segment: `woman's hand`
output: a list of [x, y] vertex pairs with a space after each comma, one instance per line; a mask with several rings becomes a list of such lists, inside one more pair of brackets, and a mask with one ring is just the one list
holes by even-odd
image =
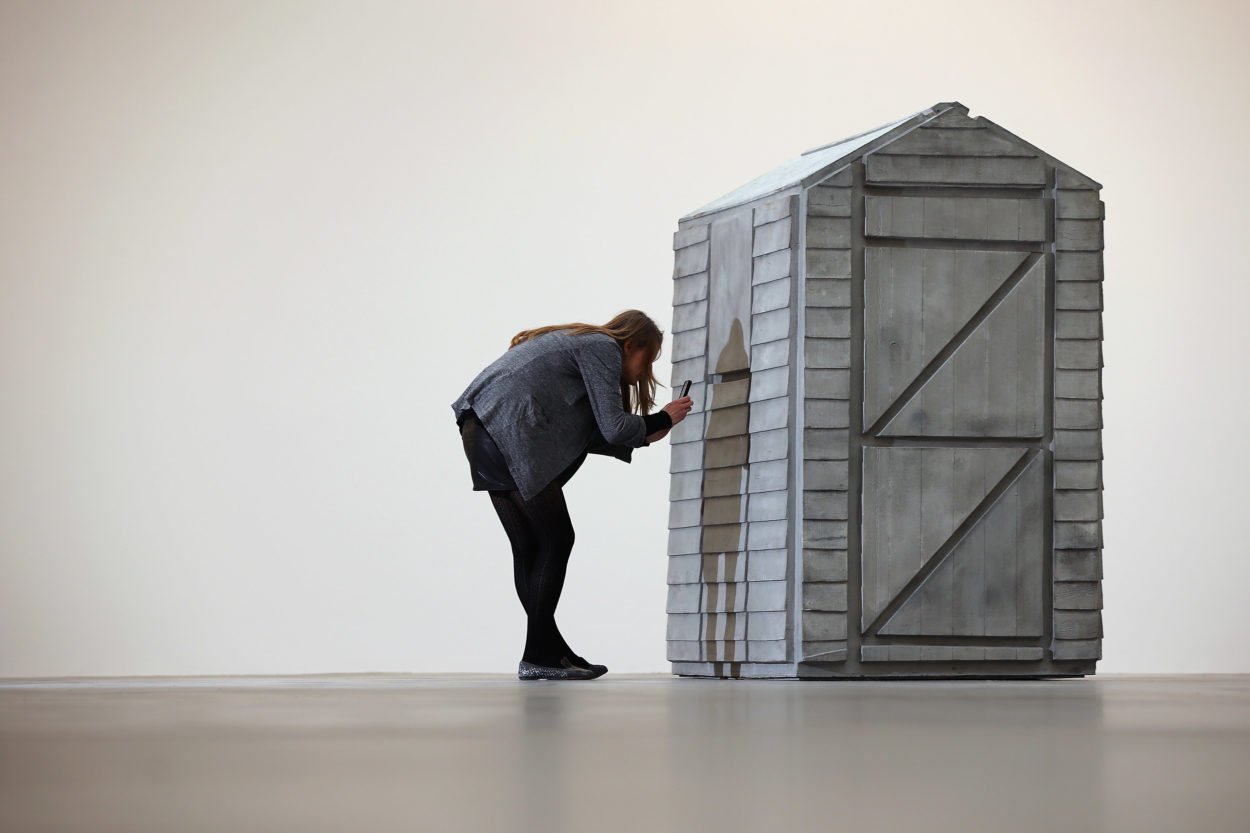
[[693, 402], [691, 396], [685, 396], [674, 400], [665, 405], [662, 410], [666, 411], [672, 420], [674, 426], [682, 421], [692, 408]]
[[[687, 396], [675, 400], [664, 406], [662, 410], [668, 414], [674, 426], [682, 421], [691, 409], [693, 404], [691, 397]], [[666, 436], [672, 428], [664, 428], [646, 436], [646, 442], [650, 444]]]

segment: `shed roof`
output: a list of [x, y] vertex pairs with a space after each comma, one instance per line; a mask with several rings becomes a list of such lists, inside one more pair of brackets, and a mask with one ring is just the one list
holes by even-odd
[[[922, 123], [950, 109], [957, 109], [966, 113], [968, 108], [957, 101], [938, 103], [894, 121], [804, 152], [799, 156], [780, 165], [680, 218], [679, 222], [749, 202], [758, 198], [796, 186], [812, 175], [858, 155], [859, 150], [875, 140], [893, 131], [897, 134], [889, 139], [887, 144]], [[1097, 187], [1101, 185], [982, 116], [976, 118], [1056, 164], [1081, 176]]]

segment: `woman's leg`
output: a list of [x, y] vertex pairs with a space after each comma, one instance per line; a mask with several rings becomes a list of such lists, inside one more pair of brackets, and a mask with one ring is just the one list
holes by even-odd
[[517, 500], [509, 496], [516, 496], [516, 491], [493, 491], [488, 492], [496, 512], [509, 538], [513, 553], [514, 583], [517, 595], [528, 616], [529, 610], [528, 576], [537, 557], [538, 542]]
[[491, 499], [512, 543], [514, 558], [514, 582], [527, 614], [527, 636], [523, 659], [537, 664], [558, 666], [561, 655], [574, 657], [555, 624], [554, 614], [563, 587], [568, 561], [574, 541], [574, 532], [560, 483], [554, 482], [527, 502], [515, 491], [490, 491]]

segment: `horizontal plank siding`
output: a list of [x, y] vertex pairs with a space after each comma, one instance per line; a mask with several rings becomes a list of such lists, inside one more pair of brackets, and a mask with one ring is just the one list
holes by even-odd
[[897, 237], [1005, 241], [1043, 241], [1046, 236], [1045, 204], [1042, 200], [980, 197], [899, 197], [866, 195], [865, 200], [865, 234], [870, 237]]
[[1102, 340], [1103, 280], [1102, 235], [1104, 208], [1097, 189], [1062, 186], [1083, 184], [1082, 178], [1071, 179], [1060, 173], [1054, 206], [1056, 244], [1055, 265], [1054, 461], [1052, 582], [1053, 630], [1050, 651], [1055, 660], [1101, 660], [1102, 622], [1102, 549], [1103, 489], [1101, 457], [1102, 401]]
[[711, 251], [706, 263], [700, 253], [688, 254], [679, 271], [701, 269], [676, 279], [672, 344], [674, 387], [691, 378], [694, 409], [669, 434], [672, 457], [670, 479], [668, 601], [668, 658], [675, 662], [787, 662], [792, 655], [787, 632], [787, 554], [790, 534], [789, 489], [791, 441], [787, 413], [792, 366], [791, 337], [793, 245], [798, 226], [792, 223], [793, 196], [757, 203], [744, 216], [710, 216], [708, 235], [691, 234], [685, 241], [692, 248], [706, 243]]
[[865, 158], [866, 181], [870, 183], [1041, 186], [1046, 182], [1046, 165], [1039, 157], [976, 157], [916, 155], [885, 155], [871, 152]]
[[841, 663], [847, 660], [847, 535], [849, 463], [851, 283], [852, 193], [849, 172], [842, 185], [822, 184], [808, 190], [804, 257], [807, 266], [803, 296], [803, 426], [802, 436], [803, 492], [801, 496], [800, 544], [803, 564], [800, 580], [800, 650], [805, 663]]
[[958, 156], [1032, 156], [1030, 152], [1010, 140], [988, 129], [969, 129], [965, 126], [951, 127], [923, 125], [875, 152], [882, 155]]

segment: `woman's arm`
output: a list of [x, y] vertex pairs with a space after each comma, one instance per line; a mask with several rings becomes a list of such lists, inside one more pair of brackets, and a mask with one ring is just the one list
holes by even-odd
[[647, 445], [664, 437], [669, 431], [673, 424], [671, 415], [665, 410], [661, 410], [643, 416], [646, 431], [645, 444]]
[[587, 335], [577, 337], [580, 341], [573, 351], [576, 362], [585, 384], [596, 423], [603, 437], [609, 444], [639, 447], [644, 443], [647, 432], [641, 416], [627, 412], [623, 407], [621, 389], [622, 358], [620, 349], [611, 337], [599, 338]]

